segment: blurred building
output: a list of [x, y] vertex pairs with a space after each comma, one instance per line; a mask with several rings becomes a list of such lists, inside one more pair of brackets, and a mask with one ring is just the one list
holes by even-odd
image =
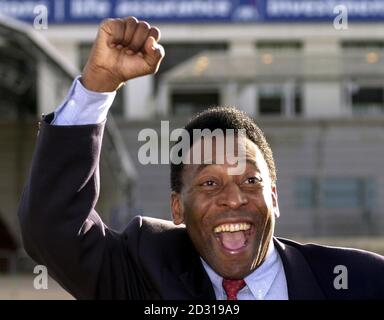
[[75, 72], [71, 67], [51, 51], [46, 39], [37, 37], [34, 31], [17, 22], [1, 18], [0, 23], [0, 95], [1, 99], [0, 110], [0, 198], [0, 271], [5, 271], [14, 268], [16, 257], [20, 257], [19, 253], [20, 243], [19, 229], [16, 212], [26, 175], [31, 159], [31, 155], [36, 137], [37, 122], [33, 121], [39, 112], [39, 108], [46, 103], [58, 103], [68, 87]]
[[[0, 24], [0, 140], [0, 272], [19, 269], [27, 265], [29, 261], [21, 247], [21, 240], [17, 214], [17, 210], [20, 198], [31, 163], [38, 125], [42, 113], [48, 113], [63, 100], [74, 78], [79, 72], [73, 63], [67, 60], [43, 37], [28, 25], [12, 20], [7, 17], [0, 17]], [[107, 126], [105, 138], [106, 144], [102, 156], [101, 167], [103, 172], [109, 172], [103, 179], [107, 186], [102, 190], [100, 204], [101, 212], [110, 212], [116, 208], [116, 202], [121, 206], [130, 207], [131, 189], [135, 173], [119, 131], [111, 116]], [[109, 213], [104, 217], [109, 222]]]
[[[381, 169], [384, 156], [384, 1], [352, 0], [347, 1], [279, 0], [159, 0], [155, 1], [119, 0], [87, 0], [47, 1], [0, 1], [0, 11], [41, 27], [42, 20], [37, 20], [33, 8], [39, 4], [45, 5], [49, 12], [47, 29], [38, 30], [69, 62], [81, 69], [87, 58], [100, 21], [108, 17], [136, 16], [160, 27], [166, 57], [157, 75], [130, 81], [119, 91], [112, 112], [118, 128], [133, 161], [137, 177], [134, 192], [134, 205], [129, 212], [130, 216], [137, 213], [170, 219], [169, 200], [169, 169], [167, 165], [141, 165], [137, 160], [137, 150], [144, 143], [137, 140], [139, 131], [144, 128], [154, 128], [160, 132], [160, 120], [170, 120], [171, 129], [182, 126], [191, 114], [213, 105], [236, 106], [254, 117], [268, 136], [275, 154], [278, 170], [279, 197], [282, 215], [278, 223], [278, 233], [285, 236], [384, 235], [384, 173]], [[43, 100], [35, 112], [50, 112], [54, 107], [53, 100]], [[119, 216], [127, 207], [118, 202], [114, 212], [117, 227], [124, 220]], [[46, 90], [52, 93], [50, 81], [46, 80]]]

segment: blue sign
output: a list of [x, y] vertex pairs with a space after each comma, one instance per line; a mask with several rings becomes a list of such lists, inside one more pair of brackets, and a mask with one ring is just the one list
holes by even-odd
[[328, 21], [335, 18], [340, 12], [340, 6], [344, 6], [349, 20], [352, 21], [364, 21], [369, 22], [380, 21], [384, 21], [384, 0], [265, 0], [266, 5], [265, 10], [265, 16], [266, 20], [271, 22], [276, 21], [300, 22], [305, 21], [311, 22], [320, 21]]
[[347, 9], [349, 21], [384, 21], [384, 0], [0, 0], [0, 14], [17, 18], [26, 21], [33, 21], [43, 7], [47, 10], [49, 23], [63, 24], [82, 23], [99, 23], [103, 18], [133, 16], [155, 22], [178, 23], [218, 23], [223, 22], [227, 23], [236, 22], [297, 22], [328, 21], [333, 20], [336, 16], [335, 8], [340, 5], [344, 5]]

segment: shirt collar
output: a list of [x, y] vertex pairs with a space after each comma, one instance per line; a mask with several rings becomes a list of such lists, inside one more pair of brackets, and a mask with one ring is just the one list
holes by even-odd
[[[249, 290], [252, 294], [255, 299], [259, 300], [264, 299], [271, 287], [276, 277], [279, 270], [279, 263], [278, 254], [273, 242], [273, 238], [271, 238], [265, 260], [262, 264], [244, 279], [246, 283], [246, 287], [239, 291], [240, 294], [244, 290]], [[224, 291], [222, 287], [222, 277], [218, 274], [201, 258], [202, 264], [208, 275], [212, 283], [215, 292], [218, 299], [223, 299], [225, 295]]]

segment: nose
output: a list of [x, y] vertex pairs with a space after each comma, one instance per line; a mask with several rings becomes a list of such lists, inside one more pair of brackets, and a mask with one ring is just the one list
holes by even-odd
[[246, 196], [241, 190], [237, 184], [233, 182], [227, 184], [223, 190], [222, 190], [218, 199], [218, 205], [222, 206], [226, 206], [231, 209], [234, 210], [239, 208], [244, 205], [248, 203], [248, 200]]

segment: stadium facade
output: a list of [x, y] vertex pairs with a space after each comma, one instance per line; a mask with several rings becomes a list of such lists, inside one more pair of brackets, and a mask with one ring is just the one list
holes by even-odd
[[[109, 17], [136, 16], [158, 26], [162, 32], [162, 43], [166, 50], [166, 57], [157, 75], [129, 81], [119, 92], [113, 107], [114, 118], [132, 159], [135, 173], [134, 205], [128, 212], [126, 203], [115, 203], [112, 220], [117, 227], [136, 213], [169, 218], [169, 168], [165, 165], [142, 166], [137, 160], [137, 151], [141, 144], [137, 140], [138, 132], [146, 126], [160, 131], [160, 120], [170, 120], [171, 129], [181, 126], [192, 114], [212, 105], [235, 106], [256, 118], [270, 140], [275, 154], [279, 174], [278, 184], [282, 216], [278, 224], [278, 233], [289, 236], [331, 236], [350, 235], [381, 236], [384, 229], [384, 173], [382, 169], [384, 148], [384, 1], [372, 0], [327, 1], [299, 0], [151, 0], [87, 0], [47, 1], [0, 1], [0, 12], [23, 21], [52, 44], [66, 61], [80, 70], [86, 61], [100, 21]], [[45, 99], [47, 94], [67, 87], [52, 88], [58, 76], [43, 72], [45, 86], [43, 91], [37, 92], [35, 115], [52, 111], [58, 95]]]

